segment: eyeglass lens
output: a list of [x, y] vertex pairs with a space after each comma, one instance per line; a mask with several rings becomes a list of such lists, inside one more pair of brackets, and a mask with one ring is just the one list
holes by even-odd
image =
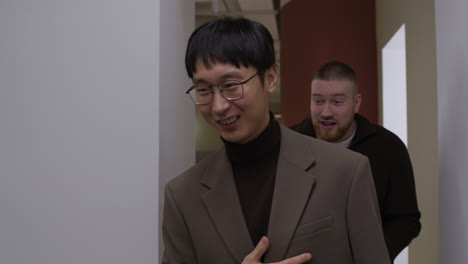
[[214, 90], [213, 86], [218, 86], [218, 90], [223, 97], [228, 100], [234, 100], [238, 99], [242, 97], [243, 91], [242, 83], [240, 81], [232, 80], [221, 82], [217, 85], [197, 85], [190, 91], [190, 95], [193, 100], [198, 104], [207, 104], [211, 102], [213, 96]]

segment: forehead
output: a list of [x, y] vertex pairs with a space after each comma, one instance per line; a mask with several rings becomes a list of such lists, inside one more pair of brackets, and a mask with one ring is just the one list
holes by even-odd
[[196, 70], [193, 74], [193, 81], [200, 80], [200, 79], [205, 80], [224, 78], [228, 78], [233, 77], [238, 78], [242, 77], [245, 72], [249, 71], [249, 67], [242, 66], [238, 67], [232, 64], [215, 61], [210, 62], [209, 65], [206, 65], [201, 58], [197, 58], [195, 65], [195, 70]]
[[328, 96], [335, 95], [352, 95], [353, 89], [353, 84], [351, 81], [347, 80], [313, 80], [312, 83], [311, 87], [312, 95]]

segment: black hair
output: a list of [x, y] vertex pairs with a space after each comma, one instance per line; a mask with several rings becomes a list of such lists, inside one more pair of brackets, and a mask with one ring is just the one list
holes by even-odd
[[225, 16], [208, 22], [202, 25], [195, 30], [190, 37], [188, 42], [185, 59], [185, 63], [188, 76], [192, 79], [196, 69], [195, 65], [198, 59], [201, 59], [207, 68], [210, 68], [212, 64], [217, 62], [224, 63], [229, 63], [238, 68], [242, 65], [246, 67], [252, 66], [256, 68], [262, 82], [265, 71], [275, 64], [275, 55], [273, 39], [267, 28], [263, 25], [257, 22], [241, 17], [229, 17]]

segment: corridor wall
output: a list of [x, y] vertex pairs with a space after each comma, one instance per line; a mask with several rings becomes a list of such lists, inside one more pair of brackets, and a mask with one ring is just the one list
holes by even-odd
[[[438, 218], [439, 212], [438, 199], [439, 199], [437, 154], [438, 150], [437, 139], [437, 94], [436, 71], [435, 21], [433, 1], [419, 0], [410, 1], [400, 0], [389, 1], [385, 0], [376, 0], [377, 47], [379, 52], [379, 86], [381, 90], [381, 51], [391, 38], [404, 23], [406, 34], [406, 63], [407, 111], [408, 147], [414, 171], [419, 209], [422, 214], [421, 220], [422, 228], [420, 235], [409, 245], [409, 264], [437, 264], [439, 257], [439, 231]], [[399, 107], [399, 102], [394, 102], [394, 107]]]
[[444, 0], [435, 0], [437, 51], [438, 121], [438, 141], [439, 145], [438, 154], [440, 197], [439, 196], [440, 210], [440, 254], [439, 263], [449, 264], [468, 263], [468, 252], [466, 248], [468, 241], [468, 194], [466, 190], [468, 179], [466, 175], [468, 168], [467, 158], [468, 154], [468, 142], [466, 138], [468, 131], [468, 120], [466, 116], [468, 112], [468, 106], [464, 101], [468, 96], [468, 50], [468, 35], [467, 31], [468, 21], [465, 12], [468, 8], [468, 2], [464, 1]]
[[80, 264], [84, 263], [121, 264], [135, 263], [152, 264], [159, 261], [159, 192], [165, 182], [194, 162], [193, 104], [188, 104], [183, 90], [189, 83], [184, 72], [183, 55], [189, 31], [194, 27], [194, 2], [185, 0], [77, 0], [2, 0], [0, 4], [0, 252], [0, 263], [15, 264]]

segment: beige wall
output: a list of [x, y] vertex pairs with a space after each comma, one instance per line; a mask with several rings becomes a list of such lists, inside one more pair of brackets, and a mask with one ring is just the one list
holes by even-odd
[[222, 146], [222, 142], [220, 138], [219, 134], [216, 129], [206, 122], [201, 114], [198, 110], [195, 110], [196, 120], [195, 128], [196, 136], [196, 152], [208, 152], [216, 150]]
[[[407, 82], [408, 125], [408, 146], [414, 169], [419, 206], [422, 213], [422, 230], [418, 238], [413, 241], [409, 249], [409, 264], [433, 264], [438, 263], [439, 255], [438, 211], [437, 120], [437, 91], [436, 68], [435, 31], [434, 4], [433, 0], [376, 0], [377, 46], [379, 52], [379, 65], [381, 65], [381, 50], [403, 23], [406, 26]], [[379, 76], [379, 84], [381, 89], [381, 76]], [[381, 74], [381, 66], [379, 66], [379, 75]]]

